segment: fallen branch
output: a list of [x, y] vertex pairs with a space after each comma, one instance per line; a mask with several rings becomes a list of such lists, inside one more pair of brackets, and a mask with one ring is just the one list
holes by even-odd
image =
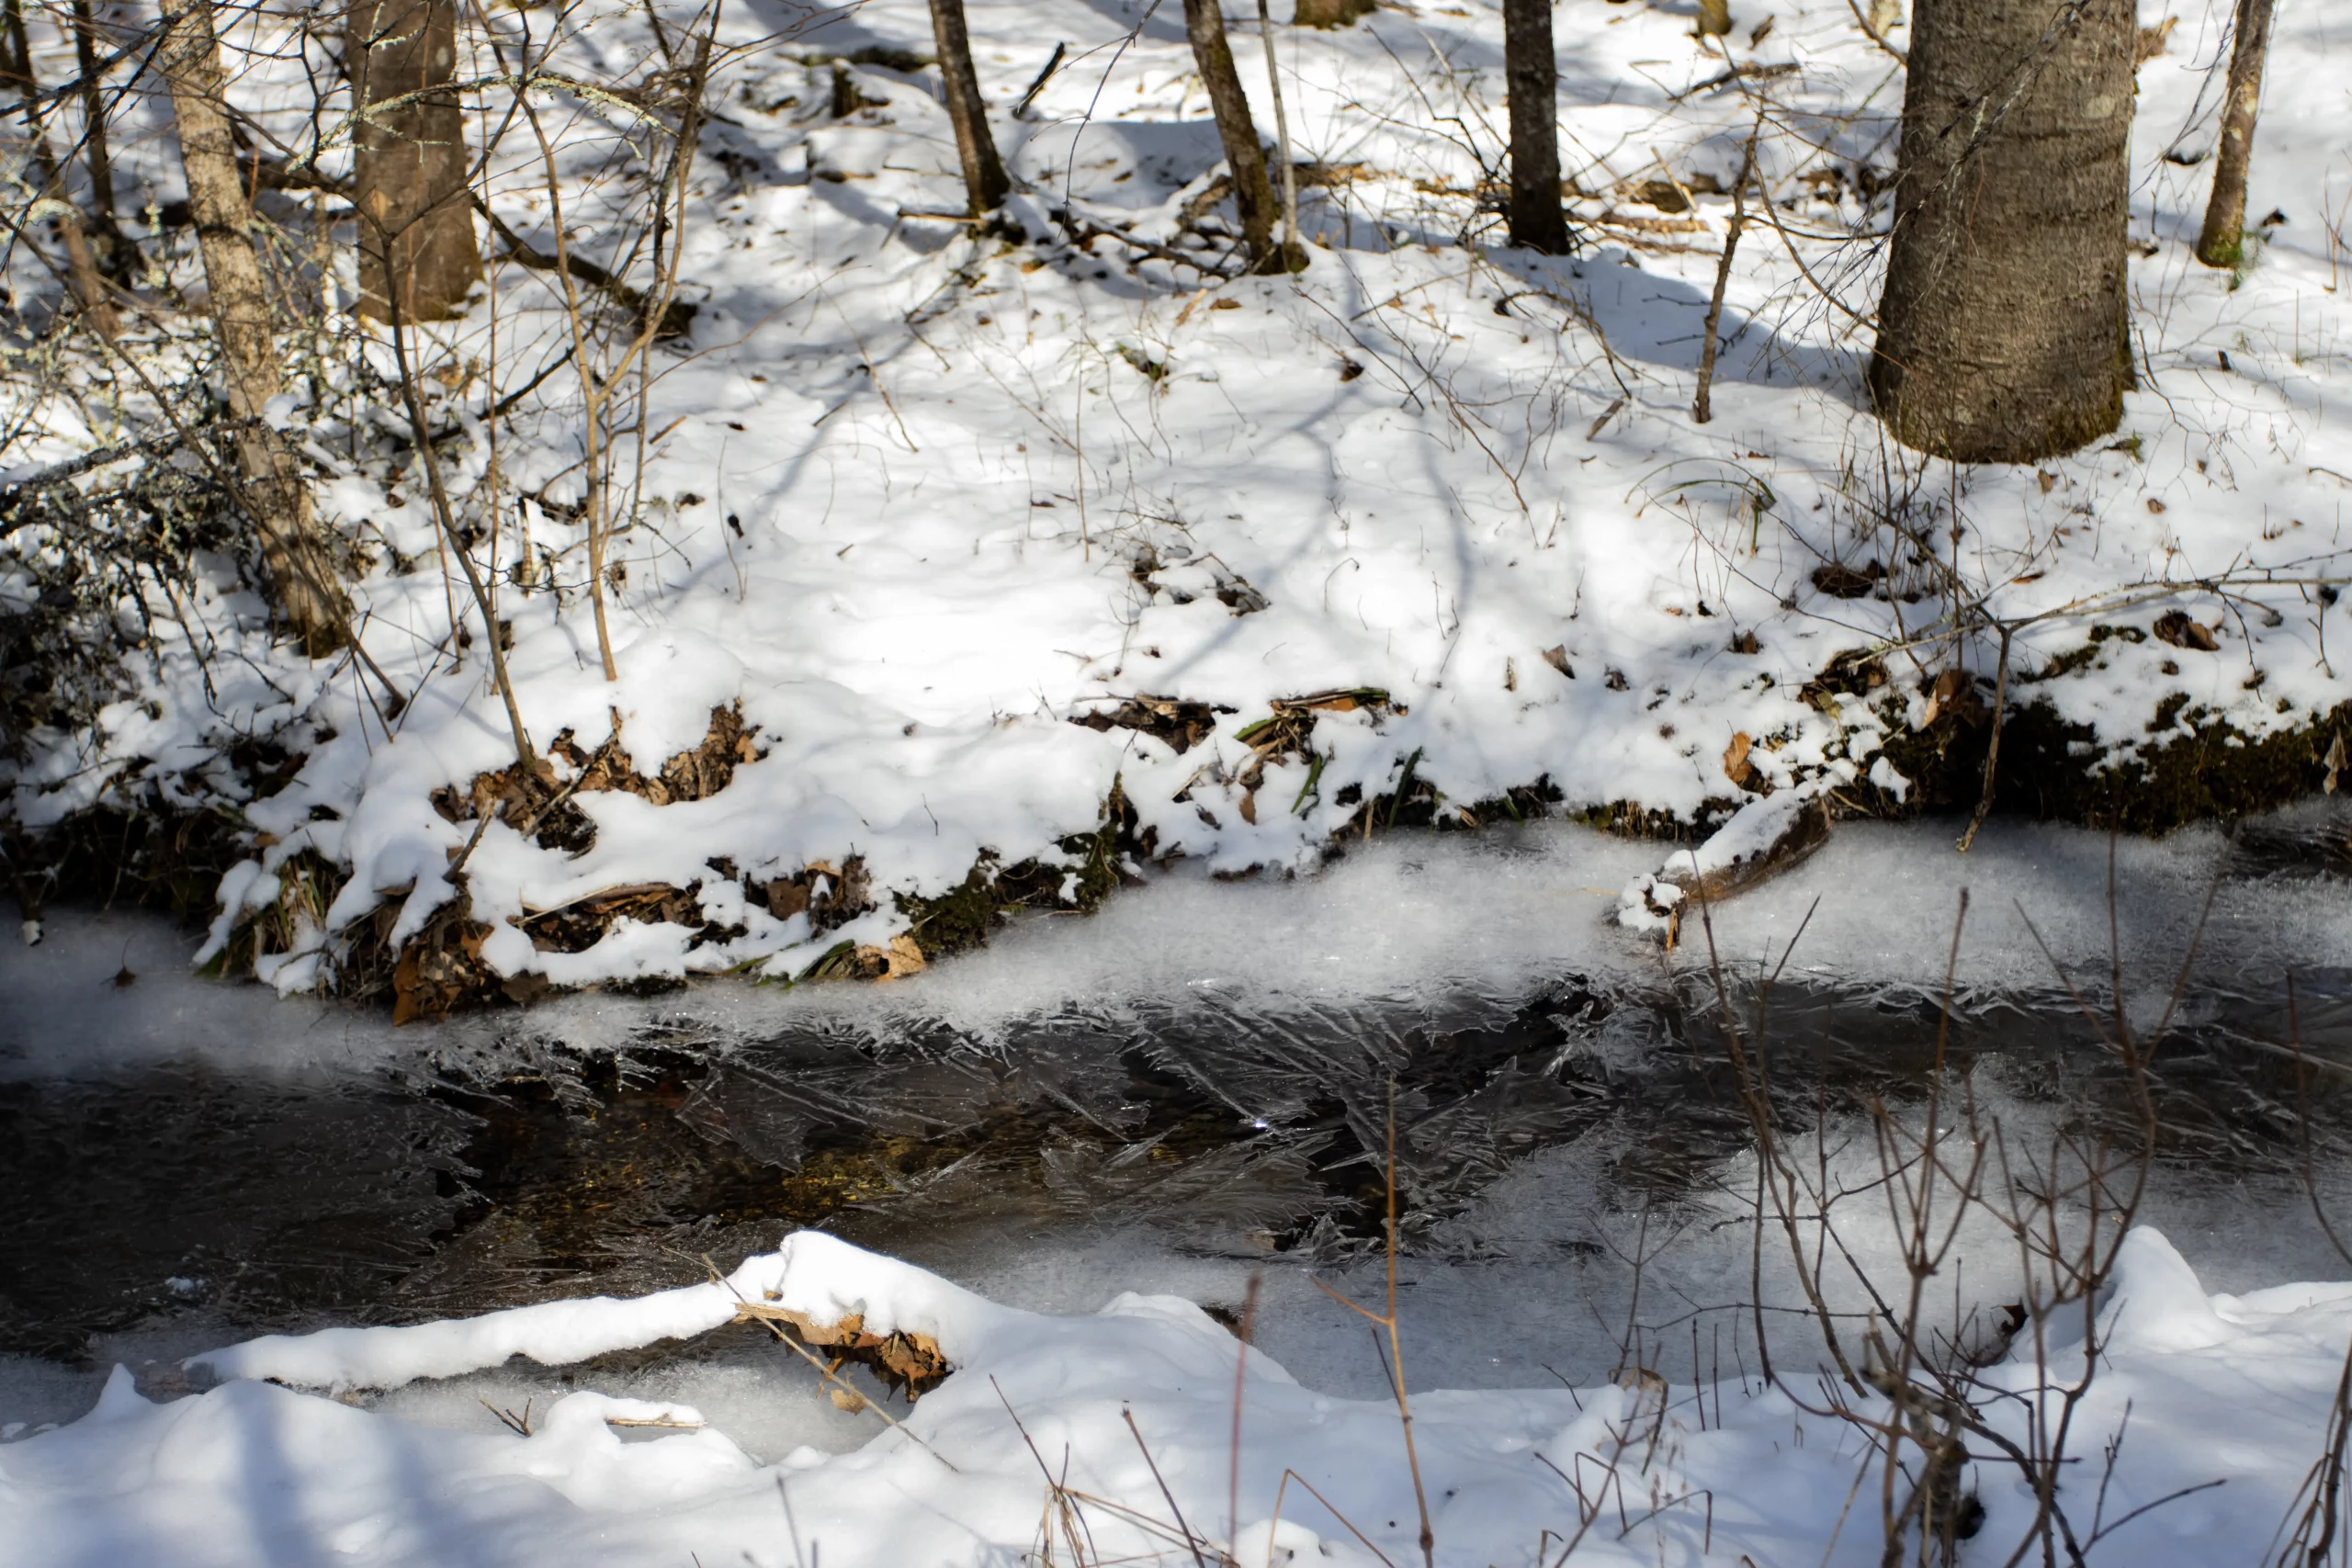
[[[494, 213], [479, 193], [469, 192], [469, 201], [507, 248], [507, 256], [528, 269], [551, 272], [561, 271], [600, 291], [636, 315], [642, 327], [650, 308], [646, 294], [577, 253], [567, 254], [562, 263], [532, 246]], [[658, 340], [684, 337], [699, 308], [695, 303], [673, 298], [662, 310], [654, 335]]]

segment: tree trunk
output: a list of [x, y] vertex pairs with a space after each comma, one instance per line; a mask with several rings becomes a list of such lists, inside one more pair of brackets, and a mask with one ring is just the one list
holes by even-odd
[[92, 188], [92, 225], [103, 247], [99, 264], [119, 282], [129, 288], [135, 279], [130, 243], [121, 231], [117, 217], [107, 130], [107, 116], [96, 46], [96, 25], [90, 0], [72, 0], [72, 14], [84, 118], [84, 160]]
[[2198, 258], [2210, 267], [2233, 268], [2242, 260], [2246, 182], [2275, 0], [2237, 0], [2234, 22], [2235, 36], [2211, 190], [2197, 247]]
[[1569, 241], [1562, 207], [1556, 105], [1556, 74], [1551, 0], [1504, 0], [1505, 56], [1510, 145], [1510, 235], [1512, 244], [1555, 255], [1567, 252]]
[[396, 278], [401, 290], [401, 318], [406, 321], [446, 320], [462, 314], [468, 294], [482, 276], [468, 187], [469, 171], [461, 107], [455, 93], [431, 93], [455, 80], [457, 38], [455, 0], [351, 0], [346, 15], [345, 59], [356, 105], [408, 99], [360, 120], [355, 137], [355, 207], [360, 216], [360, 312], [379, 321], [390, 320], [389, 289]]
[[2029, 461], [2075, 449], [2117, 426], [2132, 376], [2126, 299], [2127, 161], [2136, 35], [2132, 0], [1919, 0], [1913, 17], [1891, 241], [1870, 383], [1881, 416], [1903, 443], [1958, 461]]
[[969, 214], [977, 219], [1001, 206], [1011, 189], [1010, 179], [994, 144], [971, 54], [963, 0], [930, 0], [930, 9], [946, 106], [954, 131], [967, 190]]
[[20, 0], [6, 0], [5, 10], [7, 51], [7, 75], [17, 91], [28, 132], [31, 159], [42, 195], [53, 203], [59, 235], [66, 251], [74, 294], [92, 326], [110, 343], [119, 335], [119, 321], [106, 294], [84, 225], [82, 213], [71, 199], [61, 165], [39, 121], [38, 107], [41, 94], [33, 68]]
[[1254, 272], [1283, 271], [1285, 259], [1276, 243], [1273, 231], [1277, 210], [1262, 149], [1232, 56], [1218, 0], [1183, 0], [1187, 29], [1194, 59], [1204, 79], [1227, 158], [1234, 199], [1243, 231], [1245, 248]]
[[1377, 8], [1374, 0], [1295, 0], [1294, 25], [1327, 29], [1347, 27]]
[[249, 228], [250, 218], [235, 157], [210, 0], [189, 0], [166, 13], [156, 62], [170, 88], [192, 216], [198, 233], [232, 413], [248, 423], [235, 436], [235, 451], [245, 489], [242, 500], [256, 528], [279, 609], [311, 654], [320, 655], [342, 644], [347, 617], [330, 559], [312, 531], [309, 492], [284, 443], [260, 421], [281, 385], [263, 266]]

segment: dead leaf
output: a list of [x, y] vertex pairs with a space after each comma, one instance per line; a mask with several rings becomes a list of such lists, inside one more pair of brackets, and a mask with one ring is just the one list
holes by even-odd
[[1981, 711], [1972, 677], [1957, 668], [1942, 671], [1931, 685], [1921, 728], [1933, 725], [1939, 716], [1950, 714], [1965, 718], [1974, 716], [1971, 710]]
[[2036, 475], [2041, 493], [2047, 495], [2053, 490], [2058, 481], [2058, 476], [2046, 470], [2038, 470]]
[[2148, 497], [2145, 502], [2146, 508], [2151, 513], [2161, 514], [2167, 511], [2166, 504], [2155, 497]]
[[1748, 733], [1743, 731], [1735, 733], [1723, 757], [1723, 771], [1728, 780], [1743, 790], [1753, 789], [1757, 771], [1748, 759], [1753, 742]]
[[2324, 793], [2332, 795], [2337, 792], [2340, 773], [2346, 762], [2346, 746], [2342, 734], [2339, 730], [2324, 760], [2327, 770], [2323, 787]]
[[2184, 611], [2177, 609], [2168, 612], [2156, 620], [2152, 629], [2159, 640], [2175, 647], [2206, 652], [2218, 651], [2218, 642], [2211, 629], [2194, 620]]
[[1542, 650], [1542, 658], [1563, 676], [1568, 679], [1575, 679], [1574, 671], [1569, 663], [1564, 644]]

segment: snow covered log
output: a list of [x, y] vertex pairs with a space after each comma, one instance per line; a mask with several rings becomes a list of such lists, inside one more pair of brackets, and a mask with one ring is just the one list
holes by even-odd
[[1722, 901], [1802, 862], [1826, 841], [1829, 825], [1826, 798], [1809, 792], [1787, 791], [1748, 802], [1701, 845], [1678, 850], [1657, 872], [1635, 878], [1620, 895], [1618, 922], [1629, 930], [1659, 935], [1670, 948], [1678, 939], [1680, 920], [1687, 908]]

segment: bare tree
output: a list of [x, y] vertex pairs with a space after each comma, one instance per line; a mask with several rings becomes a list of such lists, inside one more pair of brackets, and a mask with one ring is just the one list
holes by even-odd
[[455, 79], [457, 33], [455, 0], [351, 0], [346, 15], [345, 58], [356, 104], [363, 110], [355, 139], [355, 206], [360, 216], [360, 312], [379, 321], [390, 320], [390, 278], [401, 280], [399, 317], [405, 321], [444, 320], [461, 314], [469, 293], [482, 275], [468, 186], [469, 164], [461, 107], [455, 91], [445, 91]]
[[2130, 0], [1919, 0], [1913, 17], [1889, 259], [1869, 381], [1883, 419], [1905, 445], [1962, 461], [2026, 461], [2074, 449], [2117, 426], [2132, 376], [2126, 310], [2127, 148], [2132, 106], [2136, 15]]
[[1278, 207], [1268, 175], [1265, 157], [1227, 39], [1219, 0], [1184, 0], [1185, 18], [1193, 53], [1204, 83], [1226, 154], [1235, 206], [1242, 226], [1245, 249], [1254, 272], [1289, 271], [1293, 258], [1276, 243], [1274, 230]]
[[979, 217], [1001, 207], [1011, 188], [1010, 179], [994, 144], [971, 55], [963, 0], [930, 0], [930, 9], [946, 105], [956, 139], [972, 217]]
[[234, 441], [246, 506], [255, 526], [278, 609], [310, 652], [321, 655], [345, 641], [347, 616], [331, 560], [313, 530], [308, 489], [285, 445], [265, 423], [267, 405], [282, 389], [264, 268], [250, 228], [252, 217], [238, 170], [210, 0], [184, 0], [165, 13], [155, 59], [171, 92], [186, 182], [206, 276], [231, 413], [242, 422]]
[[2246, 183], [2275, 0], [2237, 0], [2234, 19], [2234, 40], [2211, 190], [2197, 247], [2198, 258], [2210, 267], [2235, 267], [2242, 259]]
[[1557, 81], [1551, 0], [1503, 0], [1510, 149], [1510, 235], [1513, 244], [1550, 254], [1562, 254], [1570, 248], [1562, 206], [1556, 103]]

